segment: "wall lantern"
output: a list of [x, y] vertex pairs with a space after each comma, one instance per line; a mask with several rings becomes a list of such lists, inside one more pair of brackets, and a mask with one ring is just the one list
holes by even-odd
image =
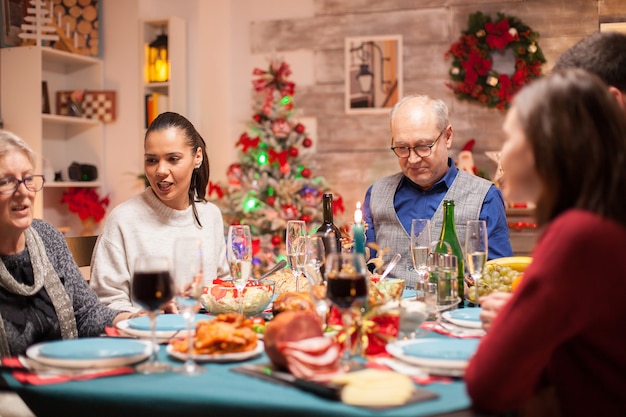
[[170, 72], [170, 65], [168, 51], [168, 37], [165, 33], [163, 28], [163, 33], [157, 36], [155, 40], [148, 45], [148, 56], [147, 67], [148, 82], [165, 82], [169, 80]]

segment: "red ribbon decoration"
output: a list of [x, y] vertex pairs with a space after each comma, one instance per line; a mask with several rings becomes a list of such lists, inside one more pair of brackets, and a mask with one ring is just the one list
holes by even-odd
[[253, 69], [253, 75], [260, 77], [252, 81], [255, 91], [262, 93], [265, 92], [265, 98], [262, 107], [263, 112], [269, 116], [271, 111], [274, 100], [273, 94], [276, 89], [282, 96], [293, 95], [295, 92], [295, 83], [286, 80], [291, 73], [289, 65], [283, 61], [271, 61], [269, 70], [265, 71], [258, 68]]
[[208, 195], [210, 196], [215, 192], [219, 199], [221, 199], [224, 195], [224, 193], [221, 187], [216, 183], [209, 181], [208, 190]]
[[278, 162], [279, 166], [284, 166], [287, 162], [288, 152], [289, 151], [285, 150], [281, 152], [277, 152], [273, 149], [269, 149], [268, 156], [269, 154], [269, 160], [270, 164], [273, 164], [274, 162]]
[[242, 152], [245, 153], [247, 152], [249, 148], [255, 148], [259, 145], [260, 141], [259, 137], [252, 139], [245, 133], [243, 133], [240, 137], [238, 143], [237, 141], [236, 146], [242, 145]]

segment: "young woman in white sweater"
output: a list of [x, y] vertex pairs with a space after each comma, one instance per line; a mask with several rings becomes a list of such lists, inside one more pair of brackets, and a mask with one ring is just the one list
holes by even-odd
[[104, 304], [114, 308], [135, 311], [140, 310], [139, 306], [133, 305], [130, 290], [135, 260], [140, 257], [166, 256], [171, 257], [174, 251], [174, 243], [177, 237], [198, 236], [202, 238], [204, 258], [204, 278], [206, 283], [217, 277], [229, 277], [229, 271], [226, 256], [223, 221], [219, 208], [205, 199], [209, 176], [209, 163], [203, 138], [186, 118], [176, 113], [166, 112], [156, 118], [146, 132], [144, 143], [144, 171], [150, 186], [142, 193], [120, 204], [109, 214], [95, 247], [92, 261], [90, 284]]

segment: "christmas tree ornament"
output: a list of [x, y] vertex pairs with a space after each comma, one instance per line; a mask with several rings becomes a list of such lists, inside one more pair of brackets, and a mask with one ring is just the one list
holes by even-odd
[[313, 142], [312, 141], [310, 138], [305, 138], [302, 143], [302, 146], [306, 148], [310, 148], [311, 147]]
[[295, 131], [299, 134], [300, 134], [304, 133], [305, 129], [305, 128], [302, 124], [298, 123], [294, 128]]
[[297, 148], [293, 147], [289, 149], [289, 156], [293, 157], [291, 158], [296, 158], [298, 156], [299, 152]]
[[309, 178], [311, 174], [311, 173], [310, 169], [306, 168], [301, 171], [301, 176], [305, 178]]

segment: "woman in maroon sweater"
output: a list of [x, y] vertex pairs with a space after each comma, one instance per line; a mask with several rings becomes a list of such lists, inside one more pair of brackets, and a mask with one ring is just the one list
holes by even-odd
[[465, 377], [468, 391], [476, 411], [499, 412], [528, 410], [529, 405], [544, 407], [547, 403], [534, 401], [540, 392], [552, 392], [551, 409], [543, 409], [544, 415], [583, 416], [609, 416], [626, 415], [626, 278], [626, 135], [626, 118], [604, 84], [596, 77], [581, 70], [565, 70], [536, 81], [517, 95], [504, 123], [505, 143], [502, 149], [502, 165], [505, 177], [502, 192], [507, 201], [530, 201], [536, 203], [536, 222], [543, 231], [532, 254], [533, 260], [516, 291], [494, 320], [467, 369]]

